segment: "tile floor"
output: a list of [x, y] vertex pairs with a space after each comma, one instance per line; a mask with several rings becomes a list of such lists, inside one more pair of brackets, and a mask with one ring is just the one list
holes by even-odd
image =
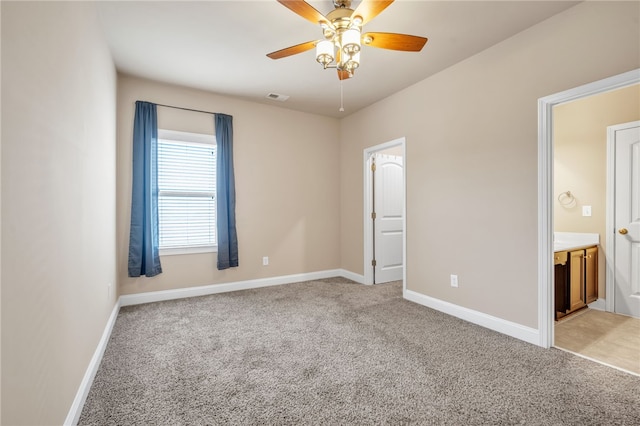
[[555, 326], [555, 346], [623, 369], [640, 375], [640, 319], [587, 308], [558, 321]]

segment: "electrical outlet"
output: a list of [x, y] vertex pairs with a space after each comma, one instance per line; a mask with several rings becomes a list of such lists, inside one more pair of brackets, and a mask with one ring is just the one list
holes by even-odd
[[456, 275], [450, 275], [450, 279], [451, 287], [458, 287], [458, 276]]
[[262, 262], [263, 266], [268, 266], [269, 264], [269, 257], [266, 256], [262, 258]]

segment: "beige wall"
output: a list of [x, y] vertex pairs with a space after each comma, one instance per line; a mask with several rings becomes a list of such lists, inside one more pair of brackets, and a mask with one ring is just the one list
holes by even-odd
[[12, 3], [2, 1], [2, 10], [2, 300], [2, 425], [54, 425], [63, 423], [115, 303], [115, 284], [109, 291], [107, 284], [116, 282], [115, 243], [115, 142], [116, 74], [109, 52], [100, 32], [93, 3]]
[[[537, 324], [537, 98], [639, 67], [639, 3], [584, 3], [339, 122], [335, 120], [125, 76], [119, 77], [116, 104], [116, 75], [90, 3], [2, 3], [2, 224], [1, 231], [2, 273], [2, 424], [59, 424], [63, 422], [115, 302], [115, 290], [108, 294], [107, 283], [117, 281], [122, 294], [218, 283], [338, 268], [362, 274], [362, 149], [404, 136], [407, 142], [408, 289], [535, 328]], [[218, 273], [212, 254], [163, 257], [164, 274], [154, 278], [126, 278], [131, 172], [131, 140], [134, 103], [136, 99], [233, 114], [241, 267]], [[161, 126], [187, 131], [213, 131], [207, 115], [160, 110]], [[450, 273], [459, 274], [460, 288], [449, 288]], [[261, 267], [261, 257], [270, 256], [271, 266]]]
[[[538, 328], [537, 240], [537, 100], [542, 97], [640, 67], [639, 2], [584, 2], [570, 9], [341, 121], [341, 247], [343, 268], [358, 273], [363, 273], [362, 198], [362, 152], [364, 148], [406, 136], [407, 210], [407, 288], [416, 292], [533, 328]], [[459, 274], [459, 288], [450, 288], [449, 274]]]
[[[583, 232], [600, 234], [600, 247], [606, 250], [606, 192], [607, 126], [640, 120], [640, 84], [556, 106], [553, 111], [554, 131], [554, 230], [561, 232]], [[603, 252], [599, 259], [599, 297], [605, 298], [605, 257]], [[575, 198], [575, 203], [561, 204], [556, 197], [566, 191], [571, 191]], [[592, 206], [592, 217], [582, 217], [582, 208], [585, 204]]]
[[[128, 76], [120, 76], [118, 87], [118, 174], [117, 183], [118, 205], [118, 280], [121, 294], [126, 294], [197, 286], [334, 269], [340, 267], [339, 176], [339, 125], [337, 120], [275, 107], [247, 102], [196, 90], [154, 82]], [[163, 273], [153, 278], [127, 278], [127, 263], [131, 189], [131, 139], [135, 100], [141, 100], [233, 115], [234, 124], [234, 152], [237, 204], [236, 208], [240, 267], [222, 271], [216, 270], [216, 253], [210, 253], [161, 257]], [[159, 127], [174, 130], [214, 133], [213, 116], [158, 107]], [[269, 256], [270, 266], [262, 266], [262, 256]]]

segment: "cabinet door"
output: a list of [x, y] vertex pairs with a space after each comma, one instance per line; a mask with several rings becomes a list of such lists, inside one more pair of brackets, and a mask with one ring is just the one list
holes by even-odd
[[598, 297], [598, 250], [596, 246], [585, 250], [585, 301], [587, 304], [595, 301]]
[[566, 264], [556, 264], [554, 267], [555, 295], [555, 307], [556, 319], [566, 314], [569, 309], [568, 274], [568, 265]]
[[569, 266], [570, 292], [569, 296], [570, 306], [570, 312], [581, 308], [585, 306], [584, 265], [584, 250], [577, 250], [569, 253]]

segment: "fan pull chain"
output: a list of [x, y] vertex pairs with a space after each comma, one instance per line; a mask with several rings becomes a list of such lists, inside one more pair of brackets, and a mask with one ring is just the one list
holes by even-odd
[[340, 98], [341, 102], [340, 105], [339, 112], [344, 112], [343, 99], [343, 80], [340, 80]]

